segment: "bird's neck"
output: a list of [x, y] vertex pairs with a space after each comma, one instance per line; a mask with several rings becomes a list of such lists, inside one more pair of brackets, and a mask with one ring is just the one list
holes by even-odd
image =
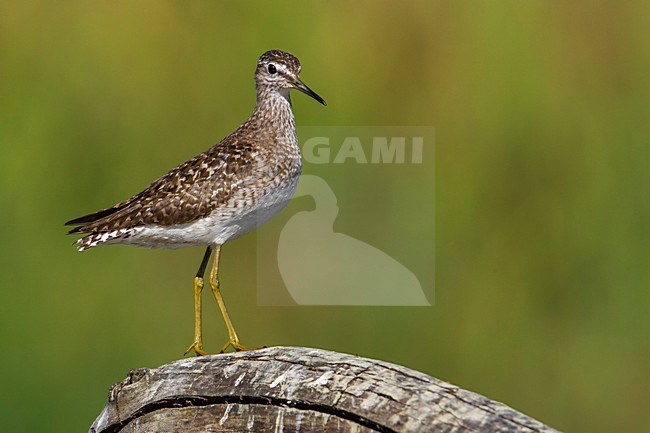
[[276, 90], [263, 86], [257, 88], [257, 100], [255, 108], [251, 117], [251, 121], [263, 124], [265, 128], [270, 128], [277, 127], [279, 132], [286, 134], [290, 132], [295, 134], [295, 122], [288, 90]]

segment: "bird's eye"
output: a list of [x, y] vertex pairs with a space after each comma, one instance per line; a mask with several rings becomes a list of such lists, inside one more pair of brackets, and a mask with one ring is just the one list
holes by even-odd
[[267, 69], [270, 74], [275, 74], [277, 71], [277, 69], [275, 65], [273, 64], [269, 64]]

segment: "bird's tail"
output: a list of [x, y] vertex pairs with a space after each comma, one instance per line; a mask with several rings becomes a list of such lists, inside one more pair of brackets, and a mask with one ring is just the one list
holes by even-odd
[[78, 251], [84, 251], [91, 248], [104, 244], [109, 244], [116, 240], [121, 238], [127, 235], [128, 229], [119, 229], [115, 230], [106, 232], [101, 232], [89, 234], [77, 240], [74, 244]]

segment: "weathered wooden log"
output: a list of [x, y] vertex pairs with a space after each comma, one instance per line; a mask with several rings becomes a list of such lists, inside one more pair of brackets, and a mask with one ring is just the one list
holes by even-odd
[[316, 349], [293, 347], [273, 347], [251, 351], [189, 358], [173, 362], [154, 369], [133, 369], [126, 379], [111, 387], [107, 404], [90, 429], [92, 433], [136, 432], [141, 433], [202, 432], [449, 432], [555, 432], [555, 430], [502, 404], [416, 371], [385, 362]]

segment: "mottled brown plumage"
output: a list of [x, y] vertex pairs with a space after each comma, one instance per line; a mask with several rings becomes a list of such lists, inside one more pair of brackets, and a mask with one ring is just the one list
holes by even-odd
[[154, 182], [142, 192], [112, 207], [69, 221], [66, 225], [78, 225], [70, 233], [87, 234], [77, 243], [80, 251], [106, 243], [123, 243], [141, 246], [175, 248], [194, 245], [220, 245], [253, 229], [267, 220], [280, 210], [293, 193], [301, 170], [300, 156], [289, 94], [290, 88], [296, 88], [324, 103], [322, 99], [299, 80], [300, 64], [297, 58], [285, 52], [274, 50], [265, 53], [260, 57], [255, 74], [257, 90], [257, 102], [251, 117], [231, 134], [209, 149], [175, 168]]

